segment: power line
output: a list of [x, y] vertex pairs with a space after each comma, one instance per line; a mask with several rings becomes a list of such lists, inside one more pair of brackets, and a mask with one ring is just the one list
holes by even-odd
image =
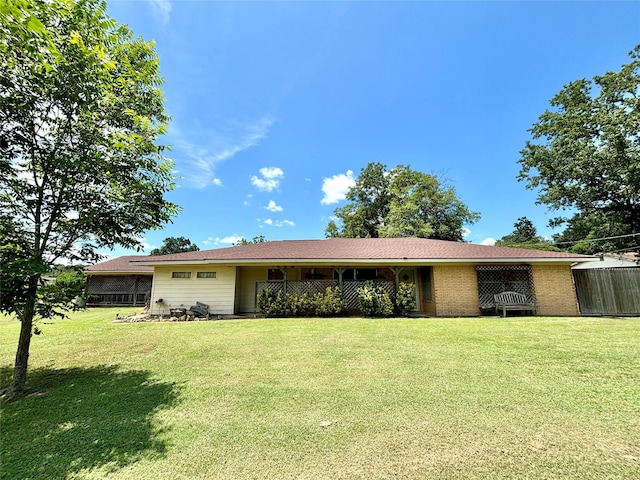
[[555, 242], [554, 245], [577, 244], [577, 243], [588, 242], [594, 242], [598, 241], [615, 239], [622, 238], [637, 236], [640, 236], [640, 233], [631, 233], [633, 234], [628, 234], [616, 236], [598, 238], [594, 239], [586, 239], [575, 241]]
[[603, 254], [619, 253], [623, 252], [627, 252], [635, 250], [640, 250], [640, 246], [635, 246], [633, 247], [625, 248], [611, 251], [603, 252]]

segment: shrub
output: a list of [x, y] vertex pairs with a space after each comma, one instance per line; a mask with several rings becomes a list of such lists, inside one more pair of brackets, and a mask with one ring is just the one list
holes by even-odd
[[398, 286], [395, 298], [395, 310], [397, 315], [402, 316], [407, 316], [411, 312], [415, 310], [416, 305], [415, 284], [401, 282]]
[[257, 306], [261, 313], [268, 317], [273, 317], [284, 316], [285, 312], [285, 303], [282, 297], [281, 291], [273, 292], [266, 288], [262, 293], [258, 294], [257, 301]]
[[389, 317], [393, 315], [393, 304], [389, 296], [382, 287], [369, 281], [358, 289], [358, 301], [362, 314], [367, 317]]
[[291, 294], [287, 293], [285, 297], [285, 309], [287, 314], [293, 316], [307, 316], [312, 314], [315, 309], [313, 298], [308, 293], [298, 294]]
[[313, 300], [315, 305], [316, 315], [321, 316], [333, 316], [342, 314], [346, 310], [347, 306], [343, 296], [342, 290], [337, 286], [335, 287], [327, 287], [325, 293], [318, 293], [314, 295]]

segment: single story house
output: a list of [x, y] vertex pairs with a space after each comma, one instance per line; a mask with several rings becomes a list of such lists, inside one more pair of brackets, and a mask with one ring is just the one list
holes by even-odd
[[130, 262], [134, 260], [148, 258], [143, 256], [122, 256], [84, 268], [87, 276], [87, 292], [90, 296], [86, 305], [93, 306], [143, 306], [150, 299], [154, 272], [154, 267]]
[[416, 291], [416, 312], [436, 316], [471, 316], [493, 312], [493, 295], [505, 291], [514, 291], [524, 294], [529, 302], [535, 302], [538, 315], [580, 315], [570, 265], [592, 258], [581, 255], [417, 238], [334, 238], [322, 240], [273, 241], [232, 247], [159, 256], [139, 257], [131, 260], [131, 264], [154, 268], [154, 278], [151, 296], [150, 314], [167, 315], [171, 308], [187, 308], [199, 301], [209, 305], [211, 314], [226, 315], [257, 312], [256, 295], [264, 289], [314, 293], [332, 285], [340, 285], [350, 308], [357, 308], [357, 287], [365, 281], [372, 280], [388, 288], [399, 282], [414, 283]]

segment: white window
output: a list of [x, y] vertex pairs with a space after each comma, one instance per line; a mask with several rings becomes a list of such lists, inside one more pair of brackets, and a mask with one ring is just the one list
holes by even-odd
[[197, 272], [197, 278], [216, 278], [216, 272]]
[[172, 278], [177, 278], [184, 279], [191, 278], [191, 272], [172, 272]]

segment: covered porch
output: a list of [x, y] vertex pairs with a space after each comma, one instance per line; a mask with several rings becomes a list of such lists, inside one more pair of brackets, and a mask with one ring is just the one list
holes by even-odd
[[416, 302], [414, 311], [435, 315], [432, 288], [432, 267], [352, 267], [348, 266], [332, 267], [299, 267], [291, 266], [269, 268], [259, 272], [252, 268], [243, 267], [238, 276], [242, 284], [240, 290], [241, 294], [239, 314], [257, 310], [255, 298], [266, 290], [278, 292], [301, 295], [305, 293], [312, 296], [318, 293], [324, 293], [328, 287], [341, 287], [348, 310], [358, 310], [358, 290], [366, 282], [374, 282], [390, 295], [394, 295], [398, 284], [402, 282], [414, 284]]

